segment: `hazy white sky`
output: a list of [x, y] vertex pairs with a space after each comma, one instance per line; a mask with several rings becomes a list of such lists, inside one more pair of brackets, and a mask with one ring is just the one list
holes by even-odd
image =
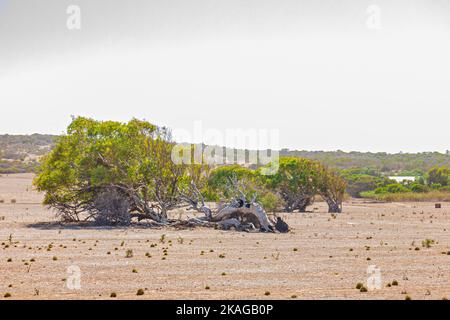
[[[204, 129], [214, 129], [224, 133], [228, 129], [279, 129], [279, 146], [293, 149], [381, 151], [393, 152], [442, 151], [450, 148], [450, 1], [354, 1], [184, 0], [137, 1], [75, 0], [16, 1], [0, 0], [0, 133], [61, 133], [70, 121], [71, 114], [125, 121], [133, 117], [144, 118], [156, 124], [193, 131], [196, 121], [201, 121]], [[73, 3], [81, 8], [81, 30], [68, 30], [66, 26], [66, 7]], [[380, 30], [367, 28], [367, 20], [374, 15], [370, 5], [380, 9]]]

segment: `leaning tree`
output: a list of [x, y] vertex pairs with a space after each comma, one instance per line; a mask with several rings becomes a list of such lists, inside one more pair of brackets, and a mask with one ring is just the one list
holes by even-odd
[[345, 194], [347, 185], [346, 181], [334, 170], [329, 168], [321, 164], [317, 164], [318, 176], [318, 192], [322, 197], [328, 205], [330, 213], [342, 213], [342, 203], [344, 199]]
[[284, 203], [284, 210], [287, 212], [292, 212], [296, 210], [300, 212], [305, 212], [307, 207], [308, 206], [313, 204], [315, 195], [317, 191], [317, 162], [308, 159], [293, 157], [283, 157], [279, 159], [279, 169], [275, 174], [264, 177], [267, 187], [279, 194]]
[[[167, 221], [167, 212], [177, 205], [177, 185], [183, 174], [183, 166], [174, 164], [171, 160], [172, 141], [169, 130], [155, 126], [147, 122], [134, 119], [127, 123], [108, 121], [102, 122], [79, 117], [74, 119], [68, 128], [67, 133], [59, 138], [54, 149], [47, 156], [43, 158], [39, 173], [34, 182], [38, 190], [45, 192], [44, 204], [56, 209], [64, 221], [86, 220], [112, 210], [99, 208], [96, 204], [105, 203], [106, 194], [112, 195], [119, 208], [129, 207], [129, 217], [148, 218], [158, 222]], [[130, 220], [125, 217], [124, 221]]]

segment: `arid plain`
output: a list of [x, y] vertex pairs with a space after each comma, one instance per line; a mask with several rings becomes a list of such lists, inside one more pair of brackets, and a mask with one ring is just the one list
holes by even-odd
[[[350, 200], [344, 204], [344, 213], [334, 216], [327, 213], [325, 204], [316, 203], [309, 213], [282, 214], [293, 230], [287, 234], [247, 233], [198, 228], [186, 230], [151, 228], [143, 224], [125, 228], [86, 227], [58, 225], [55, 213], [41, 206], [42, 196], [31, 188], [32, 174], [19, 174], [0, 177], [0, 254], [0, 299], [272, 299], [418, 299], [439, 299], [450, 298], [450, 203], [443, 203], [442, 209], [434, 209], [434, 203], [367, 203], [361, 200]], [[374, 266], [380, 270], [382, 288], [361, 292], [355, 288], [358, 283], [367, 284], [368, 272]], [[75, 275], [80, 280], [79, 287], [71, 285]], [[429, 246], [422, 244], [427, 238]], [[137, 295], [139, 288], [143, 294]]]

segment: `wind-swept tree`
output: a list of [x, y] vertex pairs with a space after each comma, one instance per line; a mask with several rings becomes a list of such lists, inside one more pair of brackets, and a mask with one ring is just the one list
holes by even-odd
[[[123, 216], [123, 208], [129, 208], [129, 215], [141, 218], [148, 218], [158, 222], [164, 222], [167, 218], [167, 212], [177, 204], [177, 185], [183, 175], [184, 168], [180, 165], [175, 165], [171, 160], [172, 143], [170, 131], [165, 128], [160, 128], [147, 122], [134, 119], [127, 123], [108, 121], [97, 121], [87, 118], [79, 117], [74, 119], [68, 128], [67, 133], [59, 138], [54, 149], [42, 159], [42, 164], [34, 183], [39, 191], [45, 192], [44, 204], [57, 210], [66, 221], [79, 221], [83, 216], [86, 220], [99, 212], [98, 204], [107, 202], [104, 194], [113, 194]], [[108, 208], [108, 212], [114, 211]]]
[[318, 180], [317, 191], [327, 203], [329, 208], [329, 213], [342, 213], [342, 202], [343, 202], [347, 185], [346, 181], [335, 171], [319, 163], [317, 167], [318, 176]]
[[265, 180], [268, 187], [278, 193], [284, 203], [284, 210], [287, 212], [292, 212], [296, 210], [300, 212], [305, 212], [307, 207], [313, 204], [315, 195], [317, 191], [317, 186], [318, 170], [317, 172], [318, 163], [314, 161], [302, 158], [292, 157], [282, 157], [279, 161], [279, 170], [273, 175], [266, 176]]
[[437, 185], [444, 186], [444, 187], [450, 184], [450, 167], [433, 167], [428, 173], [428, 181], [429, 185]]

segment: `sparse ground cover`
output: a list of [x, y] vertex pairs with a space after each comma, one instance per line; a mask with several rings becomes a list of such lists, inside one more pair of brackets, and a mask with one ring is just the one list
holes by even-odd
[[[350, 200], [344, 204], [344, 214], [328, 215], [326, 203], [318, 203], [310, 208], [314, 212], [283, 214], [293, 231], [287, 234], [250, 233], [197, 228], [195, 231], [170, 228], [148, 228], [144, 225], [127, 228], [58, 226], [53, 213], [40, 205], [41, 197], [31, 189], [32, 175], [21, 175], [0, 176], [0, 221], [0, 299], [269, 299], [441, 299], [450, 297], [450, 205], [442, 203], [442, 209], [435, 209], [434, 203], [368, 203], [361, 200]], [[367, 288], [367, 267], [374, 264], [381, 269], [381, 290], [367, 291], [354, 288], [360, 283]], [[76, 266], [81, 272], [80, 289], [69, 290], [67, 284], [75, 274]]]

